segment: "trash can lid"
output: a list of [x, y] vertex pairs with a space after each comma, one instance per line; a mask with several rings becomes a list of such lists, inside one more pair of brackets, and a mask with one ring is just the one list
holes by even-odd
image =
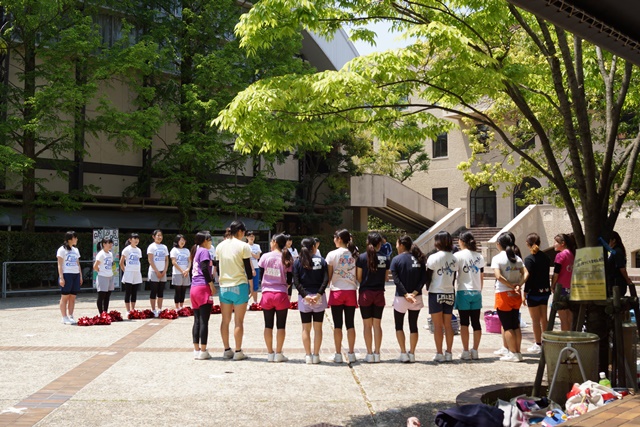
[[542, 333], [543, 341], [568, 343], [566, 342], [590, 342], [599, 341], [598, 335], [591, 333], [584, 332], [566, 331], [547, 331]]

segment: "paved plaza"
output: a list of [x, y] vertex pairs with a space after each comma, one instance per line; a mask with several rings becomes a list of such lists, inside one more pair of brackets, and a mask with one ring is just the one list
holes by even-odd
[[[461, 347], [459, 334], [454, 338], [454, 362], [437, 364], [431, 361], [435, 353], [434, 337], [424, 327], [428, 318], [426, 307], [421, 313], [419, 341], [415, 365], [396, 362], [399, 352], [394, 329], [392, 304], [395, 286], [387, 284], [386, 305], [382, 321], [384, 336], [380, 364], [367, 364], [362, 361], [365, 351], [360, 314], [356, 312], [356, 364], [333, 364], [333, 330], [329, 311], [325, 314], [323, 346], [320, 365], [305, 365], [299, 313], [289, 310], [284, 354], [291, 359], [285, 363], [266, 363], [262, 312], [247, 312], [243, 350], [250, 357], [243, 361], [225, 361], [219, 331], [220, 315], [211, 315], [209, 340], [210, 360], [194, 360], [191, 341], [192, 318], [127, 320], [107, 326], [80, 327], [61, 324], [57, 296], [15, 297], [0, 301], [0, 426], [7, 426], [232, 426], [404, 426], [408, 417], [416, 415], [424, 425], [432, 425], [436, 412], [455, 405], [456, 396], [465, 390], [497, 383], [533, 382], [539, 356], [527, 354], [523, 363], [501, 363], [493, 352], [501, 346], [500, 334], [484, 334], [480, 350], [480, 360], [459, 361]], [[84, 293], [79, 296], [74, 318], [97, 315], [96, 294]], [[486, 280], [484, 294], [485, 310], [491, 309], [493, 302], [493, 281]], [[124, 312], [123, 292], [114, 292], [110, 308]], [[149, 308], [148, 292], [139, 292], [138, 309]], [[532, 343], [531, 326], [523, 330], [523, 350]], [[165, 306], [173, 306], [172, 291], [165, 291]], [[529, 316], [525, 307], [522, 317], [529, 323]]]

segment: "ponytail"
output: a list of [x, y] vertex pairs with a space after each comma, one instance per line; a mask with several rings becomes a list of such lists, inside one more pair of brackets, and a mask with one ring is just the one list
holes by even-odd
[[278, 234], [272, 238], [272, 241], [275, 242], [278, 248], [282, 254], [281, 260], [282, 264], [285, 268], [290, 268], [293, 264], [293, 258], [290, 252], [286, 249], [286, 245], [288, 238], [288, 236], [284, 234]]
[[509, 232], [504, 232], [499, 235], [497, 241], [500, 246], [506, 253], [508, 260], [513, 263], [516, 262], [516, 255], [514, 249], [515, 244]]
[[347, 248], [351, 253], [354, 258], [358, 258], [359, 254], [358, 249], [353, 242], [352, 237], [349, 231], [345, 229], [334, 232], [334, 236], [340, 239], [347, 247]]
[[539, 245], [541, 244], [540, 236], [537, 233], [533, 232], [527, 236], [526, 241], [527, 245], [529, 246], [532, 253], [532, 254], [536, 254], [538, 253], [540, 249]]
[[399, 237], [397, 241], [400, 245], [404, 247], [405, 251], [410, 252], [413, 257], [422, 265], [425, 266], [426, 264], [427, 258], [426, 256], [417, 245], [413, 244], [412, 238], [407, 235]]
[[369, 270], [373, 272], [377, 271], [378, 261], [376, 247], [382, 243], [382, 238], [380, 234], [376, 232], [368, 233], [367, 240], [367, 247], [366, 251], [367, 257], [367, 266]]
[[299, 254], [299, 259], [303, 268], [306, 269], [312, 269], [313, 265], [311, 253], [315, 247], [315, 238], [304, 238], [301, 242], [301, 248]]
[[461, 233], [459, 237], [459, 241], [460, 240], [464, 243], [465, 247], [471, 251], [477, 252], [477, 243], [473, 234], [469, 231], [464, 231], [466, 232]]

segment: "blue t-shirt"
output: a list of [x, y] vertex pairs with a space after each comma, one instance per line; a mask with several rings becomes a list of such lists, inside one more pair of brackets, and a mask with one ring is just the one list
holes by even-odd
[[377, 267], [376, 271], [370, 271], [368, 267], [368, 257], [366, 253], [360, 255], [356, 262], [356, 267], [363, 269], [362, 280], [360, 284], [360, 290], [384, 290], [386, 273], [390, 265], [390, 261], [389, 257], [385, 256], [378, 252], [377, 257]]
[[422, 292], [422, 288], [426, 279], [426, 269], [424, 265], [420, 264], [418, 260], [409, 252], [404, 252], [394, 257], [392, 261], [390, 269], [398, 278], [404, 288], [405, 292], [397, 286], [396, 289], [396, 296], [402, 296], [406, 293], [411, 293], [417, 290], [420, 295]]

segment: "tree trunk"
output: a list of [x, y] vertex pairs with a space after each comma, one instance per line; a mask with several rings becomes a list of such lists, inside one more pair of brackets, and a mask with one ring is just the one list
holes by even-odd
[[[36, 200], [35, 181], [35, 168], [37, 136], [33, 130], [28, 128], [23, 131], [22, 143], [23, 153], [28, 159], [34, 160], [34, 165], [23, 172], [23, 196], [22, 231], [35, 232], [35, 221], [36, 213], [35, 204]], [[24, 83], [23, 114], [23, 121], [25, 125], [33, 122], [35, 114], [31, 102], [34, 98], [36, 90], [36, 79], [35, 75], [36, 65], [36, 47], [34, 39], [25, 40], [24, 47]]]

